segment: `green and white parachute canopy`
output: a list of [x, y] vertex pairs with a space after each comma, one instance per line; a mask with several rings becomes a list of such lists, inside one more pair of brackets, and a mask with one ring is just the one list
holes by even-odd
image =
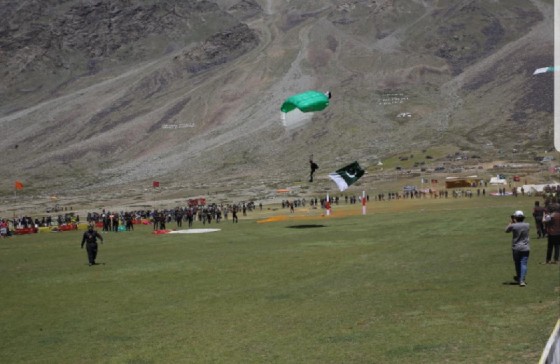
[[542, 73], [555, 72], [555, 67], [550, 66], [550, 67], [539, 68], [534, 71], [533, 75], [541, 74]]
[[285, 100], [281, 107], [281, 110], [283, 113], [287, 113], [297, 108], [298, 109], [303, 112], [311, 112], [320, 111], [326, 108], [329, 104], [330, 92], [325, 93], [313, 90], [310, 90], [305, 92], [291, 96]]

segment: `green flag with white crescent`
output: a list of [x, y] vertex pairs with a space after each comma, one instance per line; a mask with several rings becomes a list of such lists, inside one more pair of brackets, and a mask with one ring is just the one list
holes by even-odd
[[329, 174], [329, 178], [331, 178], [337, 185], [341, 192], [347, 189], [351, 185], [356, 182], [359, 178], [363, 176], [365, 172], [360, 166], [357, 161], [350, 164], [340, 169], [335, 172]]

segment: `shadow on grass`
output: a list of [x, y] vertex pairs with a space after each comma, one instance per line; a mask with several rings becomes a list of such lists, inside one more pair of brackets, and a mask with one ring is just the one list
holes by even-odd
[[287, 228], [299, 229], [316, 228], [320, 228], [325, 227], [325, 225], [317, 224], [304, 224], [300, 225], [295, 225], [287, 226]]
[[510, 285], [519, 286], [519, 283], [514, 281], [506, 281], [501, 283], [504, 285]]

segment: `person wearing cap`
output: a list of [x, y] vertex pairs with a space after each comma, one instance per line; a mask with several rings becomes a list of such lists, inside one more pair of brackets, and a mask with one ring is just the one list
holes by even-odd
[[512, 253], [516, 274], [513, 279], [522, 287], [526, 286], [526, 279], [529, 255], [530, 254], [529, 223], [524, 222], [525, 217], [522, 211], [518, 210], [511, 216], [511, 221], [508, 225], [505, 230], [506, 233], [512, 233]]
[[93, 224], [90, 224], [87, 231], [84, 232], [81, 244], [82, 250], [85, 243], [86, 245], [86, 250], [87, 250], [89, 266], [95, 265], [96, 256], [97, 256], [98, 247], [97, 242], [97, 238], [99, 238], [103, 244], [103, 238], [94, 228]]
[[543, 221], [546, 227], [548, 238], [546, 257], [545, 264], [557, 264], [559, 259], [560, 253], [560, 205], [556, 203], [549, 204], [549, 210], [550, 214], [544, 214]]

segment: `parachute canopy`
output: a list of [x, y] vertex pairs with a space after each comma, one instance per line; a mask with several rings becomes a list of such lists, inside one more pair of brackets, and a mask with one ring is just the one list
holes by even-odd
[[555, 67], [551, 67], [553, 66], [549, 67], [539, 68], [534, 71], [533, 75], [544, 73], [553, 72], [555, 72]]
[[285, 100], [281, 107], [281, 111], [285, 113], [289, 112], [297, 108], [298, 109], [303, 112], [309, 112], [320, 111], [326, 108], [329, 104], [329, 96], [322, 92], [311, 90], [303, 93], [297, 94], [290, 97]]

